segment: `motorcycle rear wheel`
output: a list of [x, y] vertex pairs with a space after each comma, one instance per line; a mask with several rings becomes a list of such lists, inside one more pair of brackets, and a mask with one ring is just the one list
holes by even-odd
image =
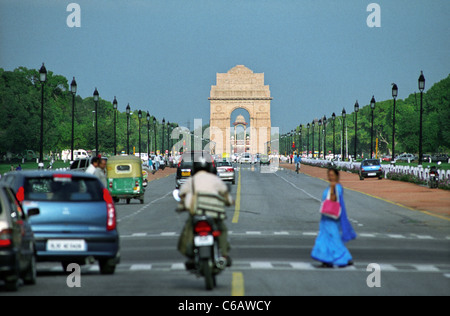
[[215, 282], [215, 278], [213, 274], [212, 264], [212, 260], [210, 259], [203, 259], [202, 262], [202, 269], [203, 275], [205, 279], [205, 286], [207, 290], [211, 290], [214, 288]]

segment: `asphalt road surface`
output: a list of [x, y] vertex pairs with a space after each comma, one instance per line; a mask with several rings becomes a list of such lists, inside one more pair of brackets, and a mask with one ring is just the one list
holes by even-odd
[[[327, 185], [325, 181], [287, 170], [280, 170], [275, 173], [261, 173], [259, 167], [243, 166], [240, 170], [240, 180], [232, 188], [233, 197], [238, 200], [237, 206], [228, 208], [227, 225], [230, 231], [232, 266], [217, 277], [218, 286], [212, 291], [204, 290], [204, 280], [184, 271], [184, 259], [176, 249], [179, 234], [187, 217], [174, 211], [176, 204], [172, 197], [175, 181], [175, 175], [152, 181], [147, 188], [144, 205], [139, 204], [137, 200], [128, 205], [121, 203], [116, 204], [121, 242], [121, 262], [112, 276], [100, 275], [97, 264], [82, 266], [81, 287], [68, 287], [66, 282], [68, 274], [56, 263], [38, 263], [38, 283], [33, 286], [22, 286], [17, 293], [6, 292], [0, 285], [0, 295], [136, 295], [225, 296], [234, 295], [257, 296], [304, 295], [450, 295], [450, 222], [353, 191], [347, 189], [344, 194], [350, 220], [358, 235], [357, 239], [347, 244], [355, 262], [354, 266], [344, 268], [322, 269], [317, 267], [318, 263], [311, 259], [310, 254], [318, 231], [320, 198]], [[380, 269], [372, 268], [368, 264], [377, 264]]]

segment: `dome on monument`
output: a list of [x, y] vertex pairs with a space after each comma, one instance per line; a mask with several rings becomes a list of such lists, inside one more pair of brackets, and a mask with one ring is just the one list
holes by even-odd
[[245, 119], [243, 115], [238, 115], [235, 121], [235, 123], [244, 124], [246, 123]]

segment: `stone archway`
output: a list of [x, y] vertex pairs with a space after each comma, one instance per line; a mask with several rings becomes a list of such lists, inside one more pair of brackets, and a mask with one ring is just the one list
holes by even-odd
[[270, 106], [271, 99], [269, 85], [264, 85], [264, 73], [253, 73], [253, 71], [242, 65], [237, 65], [231, 69], [226, 73], [216, 73], [216, 85], [211, 86], [210, 97], [210, 140], [215, 143], [215, 154], [230, 154], [230, 124], [231, 114], [234, 110], [242, 108], [248, 112], [250, 117], [250, 153], [254, 154], [259, 153], [264, 153], [267, 147], [265, 143], [270, 141], [271, 129]]

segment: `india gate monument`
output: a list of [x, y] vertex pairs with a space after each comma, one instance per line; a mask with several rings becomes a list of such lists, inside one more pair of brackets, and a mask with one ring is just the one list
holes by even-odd
[[[252, 154], [261, 153], [267, 153], [267, 142], [270, 142], [271, 132], [270, 103], [272, 99], [270, 95], [269, 86], [264, 84], [264, 73], [255, 73], [251, 70], [243, 65], [237, 65], [231, 69], [226, 73], [216, 73], [216, 85], [212, 85], [209, 98], [210, 102], [210, 141], [215, 143], [215, 154], [224, 155], [235, 153], [248, 152]], [[231, 120], [232, 112], [238, 109], [245, 109], [249, 114], [250, 118], [249, 122], [246, 122], [241, 115], [232, 125]], [[242, 140], [237, 140], [236, 127], [240, 125], [243, 126], [245, 132]]]

